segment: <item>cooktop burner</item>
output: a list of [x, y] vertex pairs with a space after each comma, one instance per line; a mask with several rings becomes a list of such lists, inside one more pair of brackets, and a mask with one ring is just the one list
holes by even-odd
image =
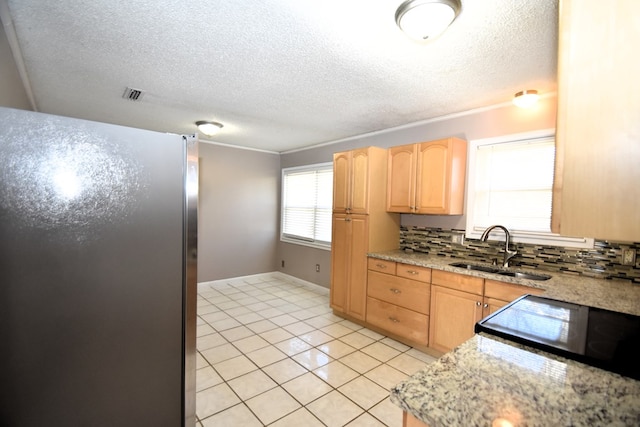
[[527, 295], [516, 300], [477, 323], [474, 332], [484, 332], [617, 373], [640, 380], [640, 316], [636, 316], [597, 308], [569, 303], [538, 296]]

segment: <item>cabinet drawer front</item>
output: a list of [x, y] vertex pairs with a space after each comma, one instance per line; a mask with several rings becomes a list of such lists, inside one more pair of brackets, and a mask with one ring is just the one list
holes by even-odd
[[502, 282], [486, 279], [485, 282], [485, 296], [488, 297], [510, 302], [523, 295], [528, 294], [539, 295], [545, 292], [541, 289], [535, 288], [527, 286]]
[[483, 295], [484, 279], [476, 277], [438, 270], [434, 270], [432, 273], [432, 284], [443, 286], [449, 288], [471, 293], [478, 295]]
[[397, 270], [396, 274], [399, 276], [427, 283], [431, 283], [431, 269], [429, 268], [423, 267], [400, 263], [398, 263], [396, 268]]
[[429, 316], [419, 313], [382, 301], [369, 297], [367, 301], [367, 322], [384, 329], [392, 333], [424, 345], [428, 345], [428, 332]]
[[368, 258], [368, 269], [394, 275], [396, 274], [396, 262], [390, 261], [374, 258]]
[[400, 277], [369, 271], [368, 278], [367, 295], [371, 297], [397, 305], [424, 314], [428, 314], [430, 303], [430, 288], [428, 284]]

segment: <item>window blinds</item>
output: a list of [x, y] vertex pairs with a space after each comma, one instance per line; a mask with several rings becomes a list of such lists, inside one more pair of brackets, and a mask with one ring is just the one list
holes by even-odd
[[332, 208], [333, 174], [331, 165], [308, 170], [283, 170], [283, 201], [282, 236], [293, 239], [328, 244], [331, 240], [331, 218]]
[[555, 145], [553, 137], [516, 142], [482, 145], [478, 146], [476, 156], [475, 196], [474, 205], [474, 228], [485, 228], [494, 224], [503, 224], [511, 230], [538, 232], [549, 232], [552, 203], [552, 191], [554, 172]]

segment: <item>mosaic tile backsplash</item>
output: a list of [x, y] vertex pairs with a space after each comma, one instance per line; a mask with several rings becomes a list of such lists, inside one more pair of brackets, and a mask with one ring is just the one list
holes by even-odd
[[[536, 269], [606, 279], [616, 279], [629, 280], [633, 283], [640, 285], [640, 242], [617, 242], [596, 240], [593, 249], [582, 249], [514, 243], [509, 246], [517, 249], [518, 253], [510, 262], [510, 266]], [[408, 226], [401, 226], [400, 235], [400, 250], [409, 249], [427, 254], [466, 260], [471, 262], [488, 263], [495, 258], [502, 260], [504, 241], [490, 241], [484, 242], [474, 239], [465, 239], [463, 245], [452, 243], [452, 235], [464, 233], [464, 230], [450, 230], [435, 228]], [[634, 266], [622, 265], [623, 249], [635, 249], [638, 256]]]

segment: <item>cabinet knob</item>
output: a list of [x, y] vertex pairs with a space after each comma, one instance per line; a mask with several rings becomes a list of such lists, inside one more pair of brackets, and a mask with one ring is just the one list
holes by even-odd
[[488, 304], [485, 303], [483, 306], [484, 308], [488, 308]]
[[387, 267], [386, 265], [381, 263], [377, 263], [376, 265], [377, 267], [382, 269], [386, 269]]
[[407, 270], [407, 273], [414, 275], [419, 275], [419, 272], [414, 270]]
[[352, 220], [349, 218], [345, 218], [345, 222], [349, 222]]
[[391, 288], [389, 289], [392, 293], [397, 294], [401, 293], [402, 292], [398, 289], [394, 288]]
[[388, 317], [389, 320], [394, 323], [398, 323], [401, 321], [394, 317], [389, 316], [391, 317]]
[[482, 305], [480, 301], [476, 301], [476, 305], [479, 306], [481, 306]]

